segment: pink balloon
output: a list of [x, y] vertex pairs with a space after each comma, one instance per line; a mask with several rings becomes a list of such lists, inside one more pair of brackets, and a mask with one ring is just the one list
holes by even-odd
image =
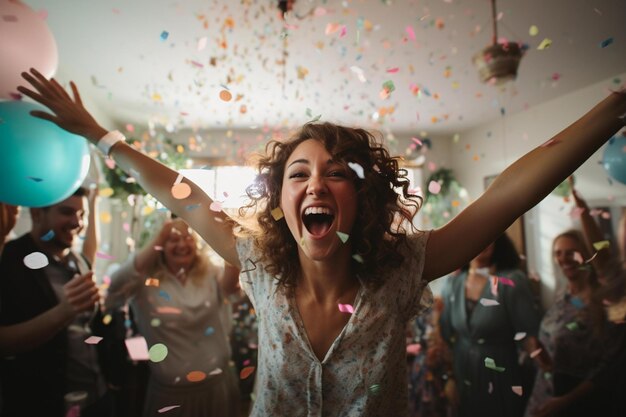
[[0, 63], [0, 98], [11, 98], [11, 94], [17, 94], [16, 87], [25, 83], [20, 74], [32, 67], [37, 69], [48, 78], [52, 77], [56, 71], [58, 64], [58, 52], [55, 40], [43, 17], [18, 0], [0, 0]]

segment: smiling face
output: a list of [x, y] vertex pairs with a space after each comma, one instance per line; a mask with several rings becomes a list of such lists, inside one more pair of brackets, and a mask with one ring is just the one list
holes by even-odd
[[581, 261], [584, 251], [579, 241], [568, 236], [561, 236], [554, 241], [553, 248], [553, 253], [555, 261], [560, 268], [567, 279], [571, 280], [576, 277], [581, 265]]
[[172, 223], [172, 228], [163, 246], [163, 252], [165, 260], [165, 264], [172, 273], [177, 274], [182, 267], [186, 271], [190, 270], [196, 258], [197, 254], [196, 242], [187, 225], [181, 221], [176, 221]]
[[354, 175], [348, 166], [337, 161], [333, 161], [332, 157], [321, 142], [313, 139], [308, 139], [298, 145], [287, 160], [282, 183], [281, 206], [288, 226], [295, 240], [299, 245], [300, 257], [305, 256], [314, 261], [332, 260], [335, 255], [350, 257], [350, 239], [344, 244], [338, 236], [337, 232], [350, 234], [355, 221], [357, 206], [357, 194], [353, 179]]
[[39, 245], [49, 250], [53, 253], [71, 248], [75, 238], [82, 230], [84, 226], [85, 204], [86, 198], [81, 196], [72, 196], [50, 207], [31, 209], [31, 215], [33, 219], [33, 228], [32, 232]]

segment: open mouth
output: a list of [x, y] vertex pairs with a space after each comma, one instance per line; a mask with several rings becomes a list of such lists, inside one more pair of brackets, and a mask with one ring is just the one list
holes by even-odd
[[305, 227], [310, 234], [315, 237], [320, 237], [326, 234], [330, 229], [335, 217], [333, 212], [329, 208], [323, 207], [309, 207], [305, 209], [303, 216], [303, 222]]

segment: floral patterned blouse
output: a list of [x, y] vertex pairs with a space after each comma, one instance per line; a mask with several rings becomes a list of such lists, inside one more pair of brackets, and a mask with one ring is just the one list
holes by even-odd
[[428, 288], [422, 299], [427, 282], [421, 279], [424, 262], [424, 254], [429, 232], [421, 232], [408, 238], [409, 247], [404, 249], [405, 260], [403, 265], [389, 272], [384, 284], [375, 291], [362, 286], [357, 293], [352, 316], [320, 362], [310, 346], [295, 300], [277, 286], [277, 280], [266, 272], [262, 264], [255, 262], [259, 258], [250, 239], [237, 239], [237, 248], [242, 267], [240, 283], [255, 307], [258, 317], [259, 351], [256, 387], [256, 397], [251, 416], [365, 416], [390, 416], [399, 417], [408, 415], [408, 393], [406, 375], [405, 335], [407, 322], [421, 311], [433, 299]]

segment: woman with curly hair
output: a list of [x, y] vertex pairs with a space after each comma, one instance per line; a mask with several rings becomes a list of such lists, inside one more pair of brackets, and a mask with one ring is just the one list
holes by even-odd
[[[54, 80], [49, 81], [35, 70], [22, 74], [34, 89], [19, 87], [19, 91], [47, 106], [53, 113], [33, 112], [34, 116], [49, 120], [67, 130], [87, 138], [126, 171], [136, 173], [140, 184], [199, 233], [229, 264], [242, 267], [241, 284], [253, 303], [259, 318], [259, 363], [257, 371], [257, 393], [252, 415], [406, 416], [408, 412], [407, 399], [405, 333], [407, 322], [420, 311], [420, 303], [427, 283], [464, 265], [507, 228], [513, 221], [549, 193], [624, 124], [619, 117], [626, 111], [626, 93], [613, 93], [572, 126], [509, 167], [479, 199], [441, 229], [414, 233], [410, 224], [420, 199], [409, 192], [406, 174], [375, 137], [365, 131], [328, 124], [307, 124], [289, 141], [269, 144], [267, 157], [261, 161], [259, 180], [250, 195], [260, 230], [235, 237], [234, 226], [223, 213], [209, 212], [210, 198], [191, 182], [182, 178], [183, 187], [191, 191], [186, 198], [178, 198], [169, 191], [181, 185], [178, 174], [124, 143], [122, 133], [105, 131], [85, 109], [72, 82], [73, 98]], [[186, 210], [189, 205], [201, 205], [204, 209]]]

